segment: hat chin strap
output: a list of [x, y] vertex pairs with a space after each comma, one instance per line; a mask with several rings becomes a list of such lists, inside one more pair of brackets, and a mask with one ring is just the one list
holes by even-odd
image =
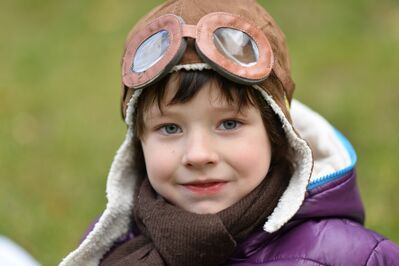
[[[133, 121], [132, 117], [135, 111], [136, 103], [143, 89], [138, 89], [134, 93], [128, 104], [125, 121], [128, 126], [128, 130], [124, 141], [118, 150], [113, 160], [107, 180], [107, 186], [106, 190], [108, 202], [105, 210], [94, 228], [76, 250], [72, 252], [61, 262], [60, 266], [79, 265], [98, 265], [101, 259], [117, 240], [127, 234], [129, 230], [132, 208], [133, 210], [134, 189], [136, 178], [133, 169], [135, 170], [133, 136]], [[287, 188], [281, 197], [276, 207], [265, 223], [263, 227], [266, 232], [272, 233], [278, 230], [289, 220], [290, 220], [299, 209], [304, 199], [306, 190], [312, 170], [313, 162], [312, 154], [309, 145], [294, 130], [292, 126], [272, 97], [261, 87], [257, 85], [253, 85], [254, 88], [261, 92], [265, 101], [273, 110], [280, 119], [289, 143], [295, 154], [295, 160], [296, 168]], [[200, 71], [206, 69], [211, 69], [209, 65], [202, 63], [197, 64], [179, 65], [173, 68], [171, 72], [175, 72], [183, 69]]]

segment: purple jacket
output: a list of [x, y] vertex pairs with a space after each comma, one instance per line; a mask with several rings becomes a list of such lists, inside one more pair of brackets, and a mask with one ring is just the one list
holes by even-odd
[[384, 237], [363, 227], [364, 217], [364, 212], [355, 181], [356, 175], [354, 169], [333, 178], [326, 183], [309, 190], [303, 205], [297, 215], [281, 229], [273, 234], [269, 234], [259, 229], [238, 246], [235, 253], [226, 265], [244, 266], [253, 265], [357, 265], [399, 265], [399, 247]]

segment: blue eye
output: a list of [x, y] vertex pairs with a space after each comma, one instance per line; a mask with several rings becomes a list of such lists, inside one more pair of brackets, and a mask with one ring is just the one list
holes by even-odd
[[241, 123], [235, 120], [227, 120], [223, 121], [220, 125], [220, 128], [224, 130], [231, 130], [236, 129], [239, 125], [240, 127]]
[[181, 132], [181, 128], [178, 125], [174, 124], [167, 124], [160, 127], [160, 129], [162, 132], [162, 133], [167, 135], [171, 134], [175, 134]]

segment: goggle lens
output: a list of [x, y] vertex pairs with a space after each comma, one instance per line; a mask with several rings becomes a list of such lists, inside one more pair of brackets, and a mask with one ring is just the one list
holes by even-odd
[[132, 72], [141, 73], [147, 70], [160, 61], [165, 54], [170, 45], [170, 40], [168, 31], [164, 30], [161, 30], [150, 37], [143, 42], [138, 48], [136, 53], [133, 58], [133, 63], [131, 67]]
[[223, 27], [216, 30], [213, 34], [213, 41], [215, 45], [219, 52], [239, 65], [247, 67], [253, 65], [257, 63], [259, 59], [259, 50], [254, 40], [250, 36], [243, 32], [232, 28]]

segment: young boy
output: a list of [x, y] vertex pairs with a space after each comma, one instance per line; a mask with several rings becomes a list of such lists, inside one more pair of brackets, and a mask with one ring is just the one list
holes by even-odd
[[226, 0], [212, 1], [208, 0], [194, 1], [175, 0], [167, 2], [152, 11], [135, 26], [128, 37], [122, 65], [122, 113], [128, 126], [127, 135], [114, 160], [108, 177], [107, 190], [108, 203], [105, 211], [81, 245], [64, 259], [61, 265], [395, 265], [399, 260], [399, 248], [389, 240], [363, 227], [364, 213], [356, 185], [354, 167], [356, 156], [348, 141], [321, 117], [300, 103], [291, 100], [294, 88], [290, 75], [288, 54], [283, 34], [268, 13], [254, 1]]

